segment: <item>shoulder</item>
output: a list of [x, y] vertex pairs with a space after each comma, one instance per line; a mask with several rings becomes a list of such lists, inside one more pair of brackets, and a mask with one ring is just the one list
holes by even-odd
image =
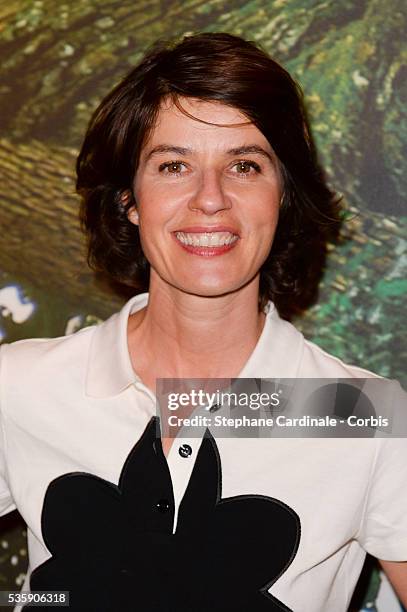
[[[372, 409], [376, 415], [389, 419], [391, 424], [390, 429], [379, 429], [380, 433], [377, 437], [380, 441], [377, 445], [382, 446], [387, 438], [391, 438], [389, 449], [394, 448], [396, 444], [396, 438], [401, 438], [404, 449], [404, 458], [407, 451], [405, 440], [407, 436], [407, 394], [398, 380], [385, 377], [357, 365], [350, 364], [327, 352], [314, 343], [304, 338], [302, 355], [298, 377], [302, 378], [325, 379], [347, 379], [345, 388], [353, 387], [357, 392], [355, 398], [360, 401], [359, 389], [363, 389], [363, 394], [371, 403], [369, 410]], [[368, 408], [361, 403], [359, 408], [364, 410]], [[348, 401], [350, 396], [342, 395]]]
[[365, 368], [360, 364], [351, 364], [324, 350], [314, 342], [305, 337], [295, 323], [282, 319], [271, 301], [267, 315], [271, 323], [268, 328], [264, 345], [266, 359], [272, 363], [268, 370], [273, 370], [275, 377], [298, 378], [381, 378], [383, 377]]
[[38, 338], [26, 339], [0, 345], [0, 376], [3, 383], [7, 380], [8, 385], [19, 384], [28, 384], [34, 380], [38, 382], [46, 378], [48, 383], [61, 373], [76, 368], [86, 360], [91, 339], [97, 326], [90, 326], [70, 335], [53, 338]]
[[51, 354], [55, 356], [59, 353], [69, 353], [73, 350], [77, 350], [89, 343], [93, 332], [98, 326], [94, 325], [82, 329], [72, 334], [51, 338], [32, 338], [20, 340], [10, 343], [5, 343], [0, 346], [0, 350], [3, 356], [7, 354], [7, 359], [32, 359], [44, 357]]
[[371, 371], [360, 366], [347, 363], [336, 356], [327, 352], [313, 342], [304, 338], [303, 349], [299, 376], [304, 378], [309, 377], [318, 377], [323, 378], [327, 377], [338, 378], [382, 378], [381, 376]]

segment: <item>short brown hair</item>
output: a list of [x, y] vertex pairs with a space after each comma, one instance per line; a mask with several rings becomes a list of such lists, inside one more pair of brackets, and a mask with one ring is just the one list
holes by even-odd
[[141, 61], [103, 100], [92, 116], [77, 162], [77, 191], [82, 196], [81, 221], [88, 237], [88, 263], [92, 268], [105, 272], [112, 278], [141, 292], [148, 289], [149, 265], [142, 251], [137, 227], [127, 219], [128, 209], [134, 205], [134, 196], [124, 204], [122, 198], [125, 192], [131, 191], [142, 147], [152, 129], [163, 99], [169, 97], [176, 103], [181, 96], [221, 102], [239, 110], [253, 122], [268, 140], [278, 159], [284, 183], [284, 193], [279, 220], [272, 248], [260, 271], [259, 307], [263, 308], [269, 299], [273, 300], [281, 315], [286, 318], [302, 311], [314, 301], [327, 254], [327, 241], [338, 239], [341, 220], [340, 200], [328, 187], [318, 161], [300, 88], [287, 71], [256, 45], [239, 37], [225, 33], [202, 33], [185, 37], [179, 42], [159, 41], [149, 50]]

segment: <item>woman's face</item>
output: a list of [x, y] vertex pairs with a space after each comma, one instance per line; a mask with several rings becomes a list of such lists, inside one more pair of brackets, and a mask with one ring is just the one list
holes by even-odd
[[139, 163], [134, 182], [134, 192], [137, 204], [129, 213], [129, 220], [139, 226], [142, 248], [151, 266], [151, 283], [166, 283], [184, 292], [201, 296], [218, 296], [238, 290], [252, 281], [258, 280], [259, 271], [271, 248], [278, 220], [282, 183], [275, 156], [268, 142], [261, 132], [238, 110], [220, 103], [180, 97], [180, 104], [188, 113], [201, 120], [227, 126], [207, 125], [185, 115], [173, 103], [165, 102], [161, 107], [155, 127], [142, 149]]

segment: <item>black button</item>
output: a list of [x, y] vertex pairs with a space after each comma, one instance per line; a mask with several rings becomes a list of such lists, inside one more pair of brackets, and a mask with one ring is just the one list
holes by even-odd
[[216, 404], [215, 404], [210, 407], [209, 412], [213, 413], [219, 410], [221, 406], [222, 405]]
[[179, 452], [180, 456], [185, 458], [189, 457], [192, 453], [192, 449], [190, 445], [186, 444], [184, 444], [179, 447]]
[[160, 512], [164, 513], [168, 511], [170, 508], [170, 502], [166, 499], [160, 499], [156, 504], [156, 509]]

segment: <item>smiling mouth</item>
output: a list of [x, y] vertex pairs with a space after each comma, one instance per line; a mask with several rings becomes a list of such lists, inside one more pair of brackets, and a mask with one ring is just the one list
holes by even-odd
[[182, 232], [175, 232], [175, 235], [178, 241], [185, 246], [194, 247], [208, 247], [217, 248], [229, 246], [236, 242], [239, 237], [235, 234], [225, 231], [220, 231], [216, 232], [196, 232], [192, 233]]

